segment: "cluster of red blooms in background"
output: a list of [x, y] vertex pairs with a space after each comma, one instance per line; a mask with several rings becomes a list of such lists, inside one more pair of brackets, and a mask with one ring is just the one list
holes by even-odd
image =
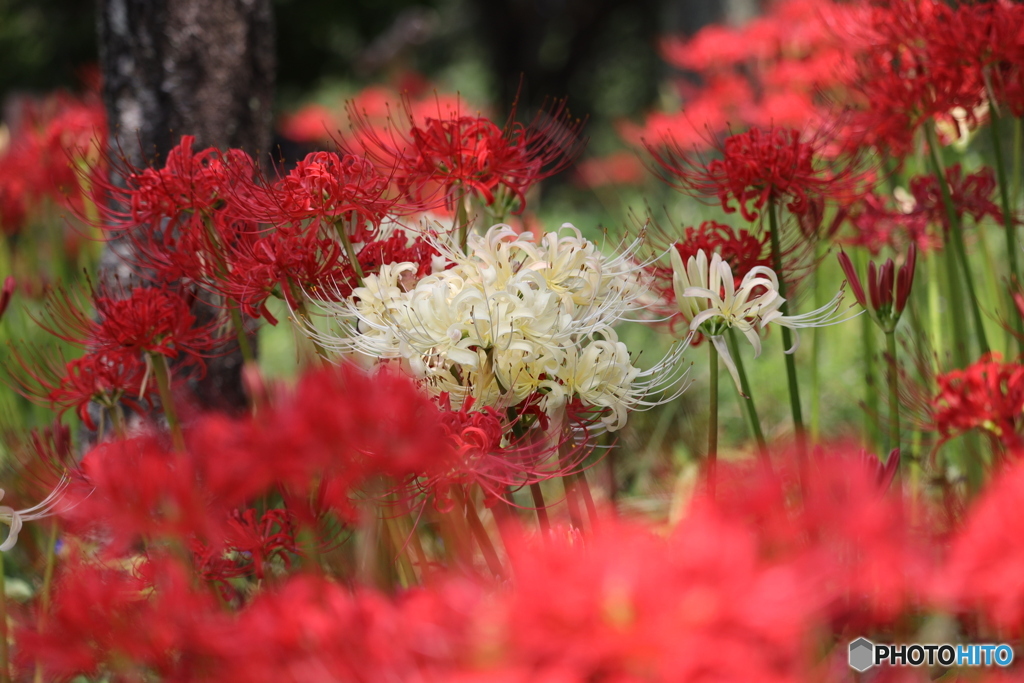
[[18, 119], [8, 132], [6, 144], [0, 142], [0, 231], [9, 236], [17, 234], [25, 225], [31, 214], [47, 202], [61, 204], [69, 202], [83, 212], [89, 182], [103, 177], [106, 169], [98, 161], [106, 145], [107, 124], [105, 111], [96, 93], [89, 93], [79, 98], [61, 93], [40, 101], [26, 100], [21, 103]]

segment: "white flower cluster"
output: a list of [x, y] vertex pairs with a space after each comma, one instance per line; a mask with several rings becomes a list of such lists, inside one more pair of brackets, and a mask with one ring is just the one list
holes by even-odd
[[313, 305], [339, 322], [341, 335], [309, 330], [322, 346], [344, 352], [355, 351], [377, 359], [398, 359], [436, 395], [447, 391], [455, 408], [471, 396], [479, 406], [513, 407], [532, 396], [539, 397], [540, 408], [553, 417], [573, 398], [600, 412], [600, 421], [611, 432], [624, 426], [628, 410], [647, 404], [645, 396], [656, 387], [681, 385], [680, 358], [685, 345], [680, 343], [657, 367], [644, 372], [634, 366], [626, 347], [611, 327], [636, 306], [637, 299], [647, 290], [643, 271], [632, 261], [632, 248], [614, 258], [606, 257], [573, 226], [565, 224], [560, 231], [548, 233], [538, 243], [504, 225], [493, 226], [484, 236], [470, 235], [466, 254], [440, 243], [435, 244], [451, 267], [413, 282], [408, 279], [417, 267], [409, 263], [386, 264], [342, 302], [313, 298]]

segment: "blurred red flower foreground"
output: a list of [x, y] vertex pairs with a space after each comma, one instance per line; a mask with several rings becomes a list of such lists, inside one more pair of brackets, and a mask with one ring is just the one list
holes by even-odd
[[[547, 533], [526, 531], [510, 516], [499, 522], [507, 577], [497, 579], [470, 560], [420, 566], [425, 585], [409, 590], [330, 580], [324, 566], [371, 561], [323, 541], [332, 518], [359, 522], [361, 508], [387, 499], [400, 510], [413, 479], [458, 469], [472, 426], [437, 419], [437, 410], [404, 377], [344, 367], [310, 371], [293, 392], [266, 388], [256, 417], [198, 416], [184, 423], [187, 450], [177, 452], [165, 436], [146, 432], [102, 444], [86, 455], [61, 506], [69, 557], [60, 567], [46, 620], [16, 614], [16, 660], [27, 674], [39, 663], [48, 681], [108, 671], [118, 680], [225, 681], [847, 681], [846, 643], [863, 634], [891, 642], [914, 642], [931, 615], [947, 614], [960, 622], [948, 636], [997, 641], [1017, 636], [1024, 619], [1024, 539], [1015, 509], [1024, 492], [1024, 464], [1008, 467], [956, 527], [925, 502], [908, 498], [879, 461], [843, 444], [814, 451], [802, 478], [798, 458], [779, 457], [772, 472], [753, 462], [721, 469], [716, 500], [698, 494], [681, 520], [671, 529], [609, 516], [598, 517], [587, 534], [556, 521]], [[441, 513], [425, 509], [420, 524], [432, 525]], [[244, 511], [237, 507], [253, 499], [265, 504]], [[380, 500], [366, 501], [366, 490], [377, 490]], [[458, 536], [441, 524], [444, 540]]]

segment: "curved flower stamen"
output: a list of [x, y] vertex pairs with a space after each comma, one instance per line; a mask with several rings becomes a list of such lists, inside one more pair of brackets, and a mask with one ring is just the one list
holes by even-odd
[[[9, 506], [0, 506], [0, 521], [9, 525], [10, 529], [8, 536], [0, 546], [0, 552], [10, 551], [15, 545], [24, 522], [38, 520], [54, 514], [56, 507], [66, 490], [70, 481], [67, 476], [63, 476], [51, 493], [42, 501], [36, 505], [22, 510], [16, 510]], [[0, 501], [4, 495], [4, 491], [0, 488]]]

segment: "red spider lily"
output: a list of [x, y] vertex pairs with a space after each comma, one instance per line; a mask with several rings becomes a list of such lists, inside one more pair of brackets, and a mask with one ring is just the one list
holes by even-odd
[[[248, 314], [262, 316], [275, 323], [264, 306], [267, 296], [281, 294], [294, 309], [304, 292], [317, 292], [319, 296], [344, 297], [349, 295], [358, 284], [358, 274], [349, 262], [342, 244], [332, 237], [297, 226], [285, 226], [249, 242], [239, 241], [229, 252], [230, 271], [217, 286], [219, 291], [239, 302]], [[417, 237], [410, 242], [404, 230], [396, 229], [387, 237], [359, 245], [356, 256], [363, 277], [378, 273], [382, 264], [408, 262], [417, 263], [417, 269], [410, 277], [420, 278], [430, 273], [438, 253], [425, 237]]]
[[0, 229], [7, 234], [15, 234], [45, 198], [68, 204], [79, 213], [83, 211], [82, 178], [90, 183], [99, 178], [106, 171], [99, 160], [105, 149], [107, 128], [104, 109], [98, 98], [90, 95], [78, 98], [61, 94], [40, 102], [27, 101], [19, 113], [20, 123], [13, 128], [11, 145], [0, 154]]
[[698, 227], [686, 227], [684, 237], [673, 245], [685, 262], [702, 249], [707, 253], [719, 253], [725, 262], [729, 264], [736, 275], [736, 283], [740, 281], [745, 273], [757, 266], [771, 267], [767, 235], [763, 235], [760, 239], [745, 229], [736, 230], [729, 226], [712, 221], [706, 221]]
[[[631, 672], [643, 671], [649, 680], [684, 681], [705, 677], [722, 681], [800, 679], [804, 664], [800, 642], [812, 628], [819, 605], [810, 585], [793, 564], [758, 553], [756, 536], [751, 529], [727, 518], [707, 506], [698, 506], [665, 539], [642, 528], [608, 520], [583, 545], [555, 535], [543, 548], [537, 541], [512, 543], [510, 553], [517, 589], [506, 597], [500, 617], [510, 662], [527, 663], [534, 672], [565, 672], [566, 680], [586, 680], [606, 676], [628, 680]], [[721, 652], [731, 652], [735, 656], [719, 657]]]
[[335, 238], [323, 235], [316, 227], [297, 224], [282, 224], [273, 230], [240, 234], [239, 238], [227, 244], [224, 255], [227, 267], [223, 272], [216, 274], [210, 286], [228, 298], [238, 303], [243, 312], [254, 317], [263, 317], [273, 325], [277, 322], [266, 307], [266, 302], [271, 295], [278, 295], [287, 300], [292, 308], [297, 307], [303, 292], [334, 281], [343, 275], [346, 255], [343, 245]]
[[205, 367], [202, 359], [224, 342], [217, 335], [218, 322], [214, 320], [205, 325], [197, 326], [195, 317], [190, 308], [191, 302], [181, 295], [164, 289], [135, 287], [125, 292], [116, 292], [109, 288], [93, 289], [88, 294], [97, 319], [92, 318], [81, 296], [76, 297], [61, 289], [48, 300], [41, 326], [59, 338], [94, 352], [139, 353], [164, 356], [170, 359], [187, 358], [201, 370]]
[[30, 672], [38, 661], [47, 680], [65, 680], [80, 675], [92, 677], [105, 676], [124, 681], [155, 677], [167, 680], [199, 680], [202, 674], [203, 626], [214, 623], [219, 607], [210, 592], [197, 590], [190, 580], [185, 567], [168, 558], [151, 556], [135, 575], [124, 569], [90, 563], [77, 559], [67, 564], [56, 580], [52, 609], [41, 629], [20, 628], [18, 634], [17, 663]]
[[383, 219], [396, 206], [397, 201], [388, 197], [389, 179], [379, 173], [374, 166], [361, 157], [349, 154], [340, 155], [332, 152], [316, 152], [308, 155], [291, 170], [288, 175], [260, 191], [253, 192], [238, 203], [243, 203], [242, 211], [249, 217], [258, 222], [276, 225], [311, 219], [327, 225], [342, 223], [351, 232], [350, 237], [354, 242], [365, 242], [373, 235]]
[[[384, 371], [371, 376], [354, 366], [346, 365], [305, 374], [293, 391], [278, 392], [275, 404], [255, 421], [238, 422], [212, 418], [200, 420], [186, 438], [196, 452], [212, 454], [202, 459], [205, 484], [222, 499], [240, 506], [278, 484], [288, 490], [308, 493], [314, 480], [328, 478], [335, 482], [333, 503], [347, 510], [349, 496], [372, 477], [385, 476], [397, 481], [446, 469], [454, 458], [436, 407], [406, 378]], [[282, 459], [280, 453], [293, 454]]]
[[1024, 570], [1024, 550], [1018, 512], [1024, 489], [1024, 465], [1018, 462], [1001, 471], [972, 508], [963, 526], [952, 539], [946, 564], [936, 577], [934, 588], [939, 605], [960, 613], [972, 611], [982, 617], [986, 625], [1012, 637], [1019, 637], [1024, 623], [1024, 591], [1020, 582], [1015, 580]]
[[834, 443], [818, 448], [803, 474], [794, 449], [774, 460], [771, 473], [759, 465], [732, 466], [719, 473], [716, 506], [730, 519], [756, 531], [760, 549], [770, 557], [793, 561], [834, 627], [857, 630], [894, 623], [907, 609], [927, 602], [927, 581], [933, 561], [932, 539], [911, 526], [904, 501], [889, 484], [899, 463], [898, 455], [892, 452], [884, 464], [854, 444]]
[[164, 221], [170, 221], [172, 227], [184, 218], [212, 213], [245, 194], [255, 172], [255, 163], [244, 151], [234, 149], [223, 152], [212, 147], [193, 153], [194, 136], [183, 136], [179, 144], [170, 151], [162, 168], [136, 168], [124, 157], [108, 160], [112, 168], [123, 179], [124, 187], [108, 181], [98, 184], [94, 190], [93, 201], [104, 212], [102, 229], [119, 230], [138, 228], [170, 230]]
[[928, 212], [917, 209], [906, 212], [887, 208], [884, 199], [871, 191], [863, 195], [852, 204], [841, 209], [841, 219], [846, 220], [853, 228], [852, 234], [840, 238], [843, 243], [867, 248], [873, 255], [877, 255], [884, 247], [896, 251], [902, 251], [912, 244], [920, 251], [927, 252], [942, 248], [942, 236], [934, 234], [930, 227], [933, 223]]
[[349, 113], [351, 122], [367, 157], [381, 168], [392, 170], [396, 185], [413, 200], [429, 208], [440, 189], [447, 207], [453, 208], [461, 195], [474, 193], [489, 207], [499, 200], [499, 190], [504, 189], [511, 196], [501, 200], [500, 214], [510, 207], [516, 215], [526, 208], [525, 194], [534, 184], [563, 170], [571, 164], [582, 149], [580, 134], [583, 122], [571, 119], [564, 101], [538, 114], [531, 123], [525, 125], [514, 120], [514, 109], [503, 129], [484, 117], [462, 115], [460, 111], [442, 112], [439, 103], [436, 116], [420, 119], [414, 116], [409, 100], [403, 100], [400, 120], [390, 119], [385, 131], [376, 131], [366, 115], [350, 104]]
[[105, 552], [113, 557], [126, 551], [143, 538], [149, 543], [178, 542], [194, 537], [213, 544], [224, 538], [224, 527], [230, 507], [223, 505], [201, 478], [201, 464], [192, 455], [176, 452], [155, 435], [144, 434], [127, 439], [103, 442], [86, 454], [76, 472], [68, 497], [72, 504], [63, 515], [70, 528], [80, 534], [96, 531], [106, 538]]
[[745, 220], [754, 221], [769, 200], [785, 204], [787, 209], [796, 216], [804, 216], [815, 210], [817, 201], [851, 194], [860, 180], [848, 170], [832, 170], [823, 164], [822, 150], [825, 141], [820, 138], [806, 139], [796, 130], [779, 128], [755, 129], [729, 136], [720, 145], [721, 158], [708, 162], [668, 140], [658, 144], [645, 142], [648, 151], [660, 168], [664, 180], [699, 196], [716, 196], [726, 212], [733, 212], [738, 207]]
[[279, 393], [275, 404], [261, 411], [259, 418], [233, 419], [218, 415], [200, 416], [185, 426], [185, 450], [175, 450], [154, 435], [145, 434], [128, 440], [101, 444], [84, 457], [74, 495], [78, 499], [66, 517], [83, 528], [99, 528], [111, 537], [111, 552], [128, 547], [139, 538], [193, 538], [214, 549], [230, 536], [230, 511], [250, 506], [253, 499], [279, 490], [304, 496], [326, 481], [324, 504], [347, 518], [355, 508], [352, 498], [372, 479], [387, 477], [396, 483], [450, 469], [454, 456], [438, 410], [408, 379], [384, 371], [372, 376], [350, 365], [309, 373], [301, 378], [294, 392]]
[[92, 352], [66, 363], [57, 363], [43, 355], [25, 359], [15, 351], [13, 355], [21, 369], [21, 373], [9, 368], [16, 389], [29, 399], [59, 409], [59, 416], [72, 407], [89, 430], [96, 431], [97, 426], [90, 411], [90, 403], [95, 403], [107, 410], [119, 410], [119, 403], [145, 416], [141, 402], [152, 404], [157, 388], [154, 382], [146, 382], [146, 365], [137, 354], [127, 351], [107, 350]]
[[879, 268], [872, 260], [869, 264], [867, 278], [867, 296], [861, 281], [850, 259], [844, 252], [840, 252], [838, 260], [857, 301], [884, 331], [891, 332], [899, 321], [910, 295], [916, 268], [917, 247], [911, 243], [906, 259], [897, 271], [893, 259], [889, 259]]
[[1015, 2], [959, 3], [945, 22], [935, 24], [928, 36], [930, 57], [951, 71], [958, 70], [972, 83], [984, 82], [990, 104], [997, 107], [1005, 103], [1015, 115], [1020, 116], [1024, 102], [1020, 99], [1024, 62], [1024, 55], [1019, 38], [1024, 27], [1024, 10]]
[[956, 44], [954, 53], [948, 53], [948, 41], [936, 40], [935, 36], [946, 34], [957, 21], [952, 8], [940, 0], [902, 0], [898, 2], [872, 4], [861, 25], [849, 24], [848, 30], [856, 37], [851, 45], [854, 66], [847, 83], [859, 97], [864, 108], [854, 114], [853, 126], [861, 131], [863, 142], [881, 147], [898, 157], [910, 151], [916, 131], [925, 123], [937, 117], [946, 117], [957, 107], [971, 117], [984, 100], [984, 84], [979, 71], [964, 70], [960, 56], [965, 46]]
[[288, 510], [276, 508], [259, 515], [255, 509], [250, 508], [243, 512], [235, 510], [230, 516], [225, 528], [224, 543], [211, 547], [194, 540], [191, 548], [197, 560], [197, 570], [205, 580], [219, 584], [222, 591], [229, 588], [228, 579], [252, 575], [260, 581], [265, 577], [267, 564], [276, 558], [280, 558], [285, 568], [290, 568], [292, 561], [290, 556], [298, 554], [295, 538], [295, 532]]
[[1015, 362], [1003, 363], [997, 354], [988, 354], [967, 368], [954, 370], [937, 376], [938, 392], [933, 401], [933, 424], [945, 441], [969, 430], [980, 429], [1009, 452], [1022, 447], [1021, 432], [1024, 421], [1024, 367]]
[[[954, 164], [946, 169], [946, 178], [955, 210], [960, 218], [967, 214], [978, 222], [988, 215], [1001, 223], [1003, 217], [1002, 210], [991, 200], [997, 186], [994, 172], [991, 168], [986, 167], [975, 173], [964, 175], [960, 164]], [[932, 223], [944, 226], [948, 230], [948, 217], [937, 179], [932, 175], [925, 175], [912, 178], [910, 182], [910, 191], [916, 202], [916, 210], [925, 214]]]
[[[847, 39], [834, 27], [844, 25], [862, 11], [855, 5], [814, 0], [785, 0], [770, 3], [761, 16], [739, 27], [714, 25], [707, 26], [690, 38], [669, 38], [662, 41], [661, 52], [666, 61], [685, 72], [699, 74], [701, 85], [697, 88], [688, 83], [678, 86], [683, 112], [674, 139], [688, 148], [693, 136], [703, 131], [719, 132], [728, 129], [727, 122], [758, 127], [791, 126], [800, 129], [818, 126], [829, 118], [830, 102], [838, 91], [837, 67], [848, 57]], [[648, 140], [664, 139], [664, 135], [653, 133], [665, 118], [656, 114], [648, 118]], [[700, 147], [707, 141], [692, 139]]]

